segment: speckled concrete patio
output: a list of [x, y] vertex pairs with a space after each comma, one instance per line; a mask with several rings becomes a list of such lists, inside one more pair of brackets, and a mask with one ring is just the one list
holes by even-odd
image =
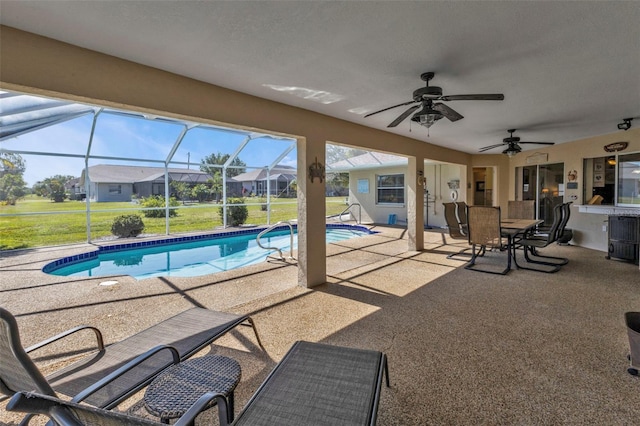
[[[384, 351], [389, 357], [391, 388], [383, 388], [377, 425], [577, 424], [620, 425], [635, 423], [640, 416], [640, 378], [626, 374], [628, 346], [623, 314], [627, 311], [640, 311], [640, 273], [636, 265], [604, 259], [604, 253], [571, 246], [550, 246], [545, 252], [570, 258], [570, 263], [554, 275], [516, 269], [504, 277], [465, 270], [461, 261], [445, 259], [447, 254], [466, 246], [438, 232], [425, 232], [426, 251], [409, 253], [404, 229], [376, 226], [377, 234], [327, 246], [327, 283], [309, 290], [298, 286], [296, 263], [271, 262], [223, 273], [195, 278], [153, 278], [139, 282], [129, 277], [117, 277], [118, 285], [98, 286], [104, 278], [70, 278], [47, 275], [39, 271], [45, 263], [65, 255], [87, 251], [87, 244], [0, 254], [0, 303], [17, 317], [25, 347], [81, 322], [100, 326], [108, 343], [117, 341], [192, 306], [252, 315], [267, 351], [260, 350], [250, 329], [240, 328], [227, 334], [205, 350], [237, 358], [242, 368], [242, 379], [236, 390], [236, 408], [242, 407], [295, 340], [304, 340]], [[57, 368], [61, 362], [44, 349], [35, 358], [45, 372]], [[138, 395], [118, 407], [146, 417]], [[0, 422], [15, 425], [21, 417], [5, 411], [0, 404]], [[216, 424], [214, 408], [198, 417], [198, 424]], [[487, 261], [504, 261], [504, 253], [489, 253]]]

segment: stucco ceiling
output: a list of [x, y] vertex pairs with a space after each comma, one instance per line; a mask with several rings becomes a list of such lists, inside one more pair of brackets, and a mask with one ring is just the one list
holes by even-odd
[[[523, 140], [565, 142], [618, 131], [617, 124], [627, 117], [640, 117], [640, 6], [640, 1], [591, 2], [571, 1], [530, 2], [446, 1], [383, 2], [167, 1], [0, 1], [2, 24], [235, 90], [470, 153], [477, 153], [480, 147], [500, 143], [512, 127]], [[505, 101], [453, 101], [445, 103], [466, 117], [456, 122], [440, 119], [429, 131], [407, 120], [391, 130], [386, 126], [408, 107], [400, 107], [364, 119], [366, 113], [411, 100], [414, 89], [425, 86], [419, 75], [428, 70], [436, 73], [431, 84], [442, 87], [445, 95], [485, 93], [504, 93]], [[538, 145], [522, 145], [523, 150], [535, 150]], [[632, 123], [640, 127], [640, 118]], [[486, 153], [500, 153], [500, 148]]]

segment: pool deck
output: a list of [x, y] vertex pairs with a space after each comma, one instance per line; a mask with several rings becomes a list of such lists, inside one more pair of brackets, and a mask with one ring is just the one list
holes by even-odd
[[[88, 244], [0, 253], [0, 303], [17, 317], [25, 347], [77, 324], [92, 324], [102, 328], [107, 343], [115, 342], [193, 306], [252, 315], [267, 351], [261, 351], [250, 331], [242, 327], [229, 333], [205, 351], [233, 357], [242, 366], [242, 379], [236, 390], [236, 408], [240, 408], [297, 339], [378, 350], [388, 354], [392, 388], [383, 388], [377, 425], [508, 424], [633, 424], [640, 416], [640, 378], [626, 374], [628, 345], [623, 312], [640, 309], [640, 276], [636, 265], [604, 260], [604, 253], [576, 247], [553, 246], [544, 251], [571, 259], [556, 275], [516, 269], [504, 277], [464, 270], [464, 263], [445, 256], [466, 246], [435, 230], [425, 231], [425, 252], [409, 252], [405, 229], [376, 225], [378, 233], [327, 246], [327, 283], [308, 290], [297, 285], [297, 263], [276, 261], [206, 276], [187, 278], [155, 278], [139, 281], [127, 276], [95, 278], [60, 277], [41, 273], [42, 266], [53, 260], [94, 247]], [[39, 351], [36, 361], [45, 373], [59, 367], [62, 361], [49, 358], [54, 349]], [[147, 417], [138, 394], [119, 407]], [[13, 425], [22, 417], [3, 411], [4, 401], [0, 405], [0, 423]], [[197, 424], [217, 424], [215, 408], [198, 417]], [[116, 285], [99, 286], [105, 280], [119, 281]], [[501, 253], [489, 253], [487, 258], [500, 260]]]

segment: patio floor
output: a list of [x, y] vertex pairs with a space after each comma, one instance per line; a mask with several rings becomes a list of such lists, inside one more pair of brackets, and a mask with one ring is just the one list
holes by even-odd
[[[570, 263], [554, 275], [516, 269], [504, 277], [463, 270], [463, 261], [446, 259], [446, 255], [467, 245], [458, 241], [446, 241], [446, 234], [426, 230], [424, 252], [408, 252], [405, 229], [377, 226], [380, 233], [329, 245], [327, 252], [327, 283], [309, 290], [298, 286], [296, 263], [273, 262], [198, 278], [153, 278], [139, 282], [129, 277], [117, 277], [118, 285], [98, 286], [104, 278], [72, 278], [47, 275], [39, 270], [45, 264], [62, 256], [86, 251], [88, 244], [0, 254], [0, 290], [2, 305], [16, 315], [25, 347], [81, 322], [100, 326], [110, 344], [193, 306], [253, 315], [267, 352], [261, 352], [251, 332], [243, 327], [226, 335], [206, 350], [238, 359], [242, 369], [242, 379], [236, 390], [236, 408], [241, 408], [294, 341], [301, 340], [380, 350], [389, 357], [391, 388], [383, 388], [377, 425], [508, 424], [633, 424], [640, 418], [640, 378], [627, 375], [628, 342], [623, 315], [625, 311], [640, 311], [640, 274], [636, 265], [604, 259], [604, 253], [572, 246], [553, 246], [544, 251], [570, 258]], [[36, 361], [46, 371], [59, 367], [60, 362], [43, 349]], [[119, 407], [146, 416], [136, 396]], [[218, 422], [215, 408], [197, 418], [200, 425]], [[20, 418], [3, 410], [0, 404], [0, 419], [11, 426]], [[490, 253], [498, 262], [505, 253]]]

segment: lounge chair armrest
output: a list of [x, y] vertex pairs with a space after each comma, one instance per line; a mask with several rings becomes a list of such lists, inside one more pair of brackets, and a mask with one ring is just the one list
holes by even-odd
[[71, 402], [80, 402], [99, 390], [114, 380], [131, 370], [158, 353], [165, 350], [171, 351], [173, 364], [178, 364], [180, 361], [180, 356], [178, 351], [175, 347], [167, 345], [160, 345], [153, 348], [133, 359], [126, 364], [111, 373], [102, 379], [74, 396]]
[[222, 426], [228, 426], [228, 414], [229, 408], [226, 399], [223, 394], [217, 393], [209, 392], [202, 395], [176, 422], [173, 426], [185, 426], [192, 425], [197, 415], [203, 411], [209, 404], [212, 400], [216, 399], [219, 414], [220, 424]]
[[[63, 407], [57, 405], [55, 401], [46, 399], [30, 397], [22, 392], [17, 392], [10, 400], [6, 406], [7, 411], [17, 412], [30, 413], [19, 425], [27, 425], [34, 414], [44, 415], [51, 418], [55, 418], [56, 425], [69, 426], [83, 426], [68, 410]], [[47, 425], [52, 424], [51, 420]]]
[[29, 353], [40, 348], [80, 331], [88, 329], [92, 330], [96, 336], [98, 348], [100, 351], [104, 350], [104, 342], [103, 337], [101, 331], [97, 328], [92, 326], [86, 325], [81, 325], [63, 332], [26, 348], [25, 352]]

